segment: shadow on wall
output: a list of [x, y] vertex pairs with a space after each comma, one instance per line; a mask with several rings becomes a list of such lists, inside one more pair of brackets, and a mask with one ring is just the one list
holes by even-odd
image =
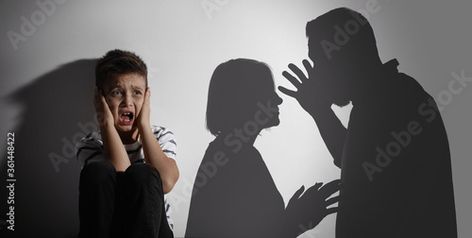
[[318, 183], [305, 190], [304, 185], [293, 195], [286, 208], [283, 199], [262, 156], [254, 144], [261, 131], [279, 125], [279, 106], [282, 102], [275, 89], [272, 73], [265, 63], [250, 59], [233, 59], [219, 65], [215, 70], [210, 81], [206, 118], [208, 130], [216, 137], [208, 146], [196, 176], [193, 188], [185, 237], [192, 238], [200, 237], [211, 238], [294, 238], [318, 225], [324, 217], [335, 212], [335, 207], [327, 208], [336, 203], [338, 198], [331, 196], [339, 190], [339, 181], [335, 180], [323, 186]]
[[[75, 158], [74, 143], [88, 132], [96, 128], [94, 111], [92, 102], [93, 98], [95, 59], [82, 59], [65, 64], [33, 81], [27, 85], [8, 96], [9, 101], [23, 105], [24, 109], [20, 117], [21, 121], [19, 125], [15, 130], [15, 192], [15, 228], [14, 234], [18, 237], [75, 237], [78, 232], [78, 185], [80, 168]], [[2, 198], [6, 198], [9, 192], [6, 188], [6, 180], [2, 179], [0, 194]], [[9, 224], [2, 219], [6, 216], [2, 215], [1, 232], [5, 232]], [[6, 178], [7, 162], [2, 164], [1, 177]], [[9, 209], [2, 200], [1, 214], [6, 214]]]

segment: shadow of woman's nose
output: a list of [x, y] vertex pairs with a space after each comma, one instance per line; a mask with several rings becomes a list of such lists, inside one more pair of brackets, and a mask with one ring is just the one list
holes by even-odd
[[[41, 236], [56, 237], [72, 236], [77, 233], [78, 225], [78, 178], [80, 169], [75, 161], [74, 146], [75, 142], [88, 131], [95, 128], [94, 114], [92, 102], [93, 96], [95, 59], [84, 59], [67, 63], [41, 76], [10, 95], [8, 100], [23, 105], [23, 110], [20, 116], [19, 126], [13, 130], [15, 134], [15, 163], [14, 167], [16, 180], [15, 189], [15, 223], [17, 227], [15, 233], [21, 237]], [[3, 197], [8, 194], [3, 185], [1, 191]], [[6, 162], [2, 166], [2, 173], [6, 173]], [[4, 215], [7, 211], [5, 206], [1, 211]]]

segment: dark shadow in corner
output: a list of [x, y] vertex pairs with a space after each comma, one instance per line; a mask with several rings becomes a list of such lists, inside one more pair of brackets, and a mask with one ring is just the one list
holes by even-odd
[[[215, 70], [211, 79], [208, 96], [207, 115], [207, 127], [216, 138], [209, 144], [196, 176], [191, 201], [186, 233], [186, 237], [224, 238], [259, 238], [263, 237], [278, 238], [294, 238], [317, 225], [324, 217], [336, 211], [335, 207], [327, 207], [337, 202], [337, 197], [328, 198], [340, 188], [337, 180], [324, 185], [319, 182], [305, 191], [303, 186], [293, 195], [286, 209], [284, 202], [260, 153], [253, 145], [261, 130], [279, 125], [279, 111], [278, 106], [283, 102], [276, 92], [271, 71], [266, 64], [254, 60], [244, 59], [236, 59], [220, 64]], [[281, 138], [279, 148], [284, 149], [285, 139]], [[285, 158], [289, 164], [290, 158]]]
[[[75, 157], [74, 145], [77, 140], [96, 127], [94, 109], [92, 102], [93, 96], [95, 59], [83, 59], [62, 65], [56, 69], [34, 80], [29, 84], [8, 96], [10, 100], [23, 106], [23, 111], [20, 117], [21, 121], [15, 132], [15, 233], [16, 237], [76, 237], [78, 230], [78, 185], [80, 169]], [[2, 179], [1, 194], [2, 199], [8, 194], [4, 186], [6, 182]], [[7, 214], [7, 208], [2, 201], [1, 214]], [[6, 176], [6, 162], [2, 167], [2, 178]]]

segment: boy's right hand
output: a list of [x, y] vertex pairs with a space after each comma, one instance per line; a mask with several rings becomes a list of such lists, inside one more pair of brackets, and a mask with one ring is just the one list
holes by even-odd
[[108, 126], [114, 126], [114, 119], [110, 109], [102, 92], [102, 91], [97, 88], [95, 88], [95, 107], [97, 115], [97, 120], [101, 129], [105, 128]]

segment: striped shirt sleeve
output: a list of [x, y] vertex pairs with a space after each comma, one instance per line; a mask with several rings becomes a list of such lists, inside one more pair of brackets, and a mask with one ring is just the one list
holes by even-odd
[[163, 151], [166, 156], [175, 160], [176, 159], [176, 155], [177, 145], [174, 134], [173, 132], [163, 127], [155, 127], [154, 130], [154, 134], [158, 141]]
[[103, 154], [103, 149], [102, 142], [95, 137], [93, 133], [91, 133], [86, 136], [82, 138], [79, 142], [77, 142], [75, 147], [76, 149], [76, 157], [79, 163], [81, 168], [82, 168], [88, 163], [94, 161], [100, 161], [104, 159]]

